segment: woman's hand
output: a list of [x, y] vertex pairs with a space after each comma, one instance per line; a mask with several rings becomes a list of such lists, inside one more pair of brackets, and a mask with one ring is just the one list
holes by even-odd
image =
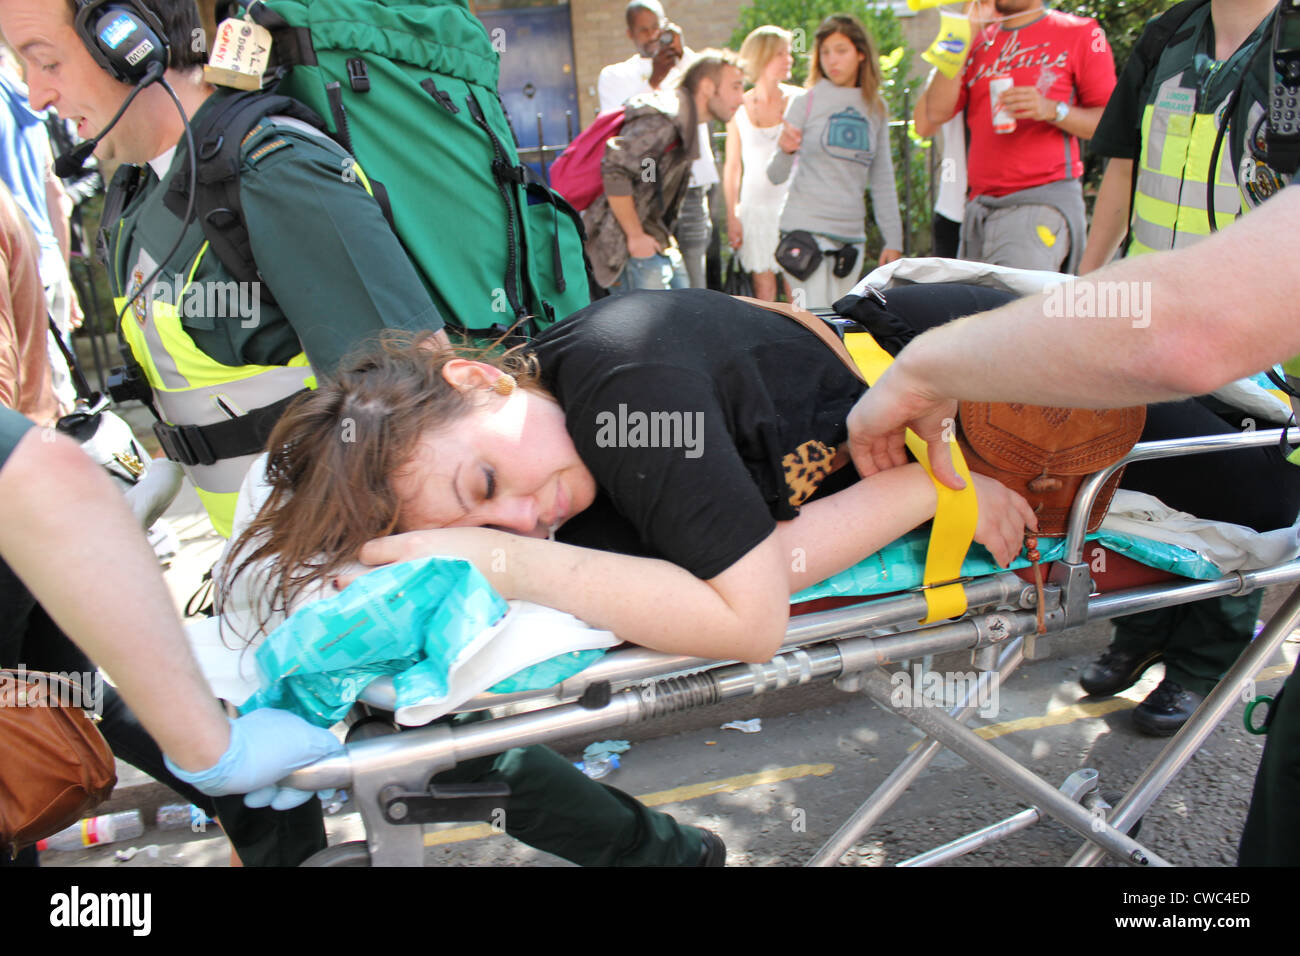
[[878, 265], [882, 266], [902, 258], [903, 254], [901, 250], [885, 248], [880, 255]]
[[979, 506], [979, 514], [974, 540], [988, 549], [999, 566], [1005, 567], [1021, 552], [1026, 529], [1037, 531], [1037, 520], [1026, 499], [995, 480], [982, 475], [971, 474]]
[[802, 131], [787, 122], [783, 122], [783, 128], [778, 141], [778, 145], [780, 149], [787, 153], [794, 153], [800, 148], [802, 139]]
[[734, 250], [740, 248], [743, 242], [743, 228], [738, 216], [733, 213], [729, 213], [727, 219], [727, 226], [728, 240], [730, 247]]

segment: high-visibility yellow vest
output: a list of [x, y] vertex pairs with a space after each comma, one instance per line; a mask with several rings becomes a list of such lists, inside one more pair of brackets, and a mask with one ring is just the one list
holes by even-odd
[[[155, 405], [164, 421], [173, 425], [207, 425], [222, 422], [289, 397], [305, 388], [315, 388], [315, 378], [304, 353], [298, 353], [286, 366], [228, 366], [215, 361], [197, 347], [181, 323], [181, 305], [193, 287], [193, 278], [209, 246], [205, 240], [189, 270], [175, 302], [166, 300], [166, 283], [155, 284], [156, 295], [149, 304], [149, 292], [137, 296], [121, 322], [124, 335], [154, 394]], [[239, 488], [255, 455], [221, 459], [211, 464], [184, 465], [216, 530], [225, 537], [230, 536]], [[145, 276], [136, 274], [124, 293], [113, 301], [119, 313]]]
[[[1142, 139], [1133, 204], [1132, 235], [1128, 255], [1183, 248], [1211, 233], [1207, 197], [1210, 158], [1218, 130], [1214, 111], [1204, 112], [1207, 104], [1197, 104], [1197, 90], [1184, 85], [1192, 70], [1165, 79], [1155, 90], [1154, 100], [1145, 107], [1142, 124]], [[1241, 212], [1241, 198], [1226, 144], [1220, 147], [1214, 178], [1214, 210], [1217, 229], [1229, 225]]]

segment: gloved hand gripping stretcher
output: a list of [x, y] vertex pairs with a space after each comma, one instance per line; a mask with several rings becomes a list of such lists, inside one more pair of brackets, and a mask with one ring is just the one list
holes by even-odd
[[[358, 695], [370, 705], [405, 717], [412, 705], [429, 718], [441, 712], [526, 703], [532, 710], [464, 726], [437, 725], [350, 744], [345, 754], [293, 774], [292, 785], [303, 789], [350, 788], [368, 828], [369, 844], [330, 848], [320, 863], [419, 864], [423, 850], [419, 822], [473, 818], [493, 801], [433, 798], [425, 790], [430, 776], [478, 755], [646, 720], [684, 709], [828, 678], [847, 691], [863, 690], [1091, 841], [1130, 862], [1164, 862], [1122, 834], [1207, 736], [1249, 679], [1300, 618], [1300, 601], [1291, 599], [1112, 817], [1115, 826], [1099, 832], [1086, 802], [1095, 799], [1096, 774], [1071, 787], [1072, 799], [1033, 776], [956, 722], [925, 706], [897, 707], [891, 700], [891, 685], [880, 666], [941, 651], [970, 649], [975, 670], [1007, 674], [1021, 662], [1037, 631], [1035, 587], [977, 555], [967, 556], [959, 583], [968, 608], [960, 619], [917, 625], [927, 612], [927, 598], [919, 591], [924, 534], [911, 536], [796, 598], [783, 650], [766, 664], [739, 664], [665, 655], [632, 646], [601, 653], [613, 638], [568, 623], [574, 642], [556, 659], [502, 681], [508, 662], [451, 668], [457, 653], [495, 641], [478, 633], [442, 643], [452, 656], [432, 664], [439, 693], [412, 700], [410, 676], [381, 677], [362, 690], [359, 677], [313, 678], [315, 690], [331, 684], [339, 707]], [[1044, 592], [1043, 625], [1049, 635], [1091, 620], [1300, 580], [1296, 528], [1263, 535], [1243, 528], [1188, 522], [1185, 516], [1152, 523], [1153, 502], [1121, 492], [1099, 536], [1086, 542], [1081, 529], [1106, 472], [1086, 481], [1074, 506], [1069, 537], [1042, 550], [1049, 580]], [[831, 864], [864, 833], [938, 750], [935, 744], [915, 752], [814, 860]], [[1280, 440], [1278, 431], [1140, 444], [1126, 460], [1258, 446]], [[309, 700], [325, 723], [337, 714], [320, 712], [321, 694], [285, 691], [305, 669], [320, 669], [315, 654], [278, 664], [279, 689], [259, 692], [278, 707]], [[388, 589], [372, 574], [372, 598], [359, 598], [344, 613], [403, 598], [399, 574], [445, 577], [448, 562], [436, 561], [395, 573]], [[477, 617], [491, 624], [502, 608], [483, 587], [463, 588], [461, 622]], [[827, 598], [848, 606], [826, 609]]]

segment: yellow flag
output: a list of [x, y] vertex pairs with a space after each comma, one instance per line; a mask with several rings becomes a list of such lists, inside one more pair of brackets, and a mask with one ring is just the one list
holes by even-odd
[[[937, 68], [948, 78], [956, 77], [961, 71], [969, 53], [971, 44], [971, 23], [965, 16], [940, 10], [941, 22], [939, 31], [934, 42], [921, 56], [924, 60]], [[909, 0], [909, 5], [917, 2], [928, 4], [928, 0]]]

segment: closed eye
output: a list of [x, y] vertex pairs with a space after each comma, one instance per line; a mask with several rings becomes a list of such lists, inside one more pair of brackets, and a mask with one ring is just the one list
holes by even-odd
[[484, 467], [485, 484], [484, 501], [492, 500], [496, 492], [496, 481], [494, 469]]

